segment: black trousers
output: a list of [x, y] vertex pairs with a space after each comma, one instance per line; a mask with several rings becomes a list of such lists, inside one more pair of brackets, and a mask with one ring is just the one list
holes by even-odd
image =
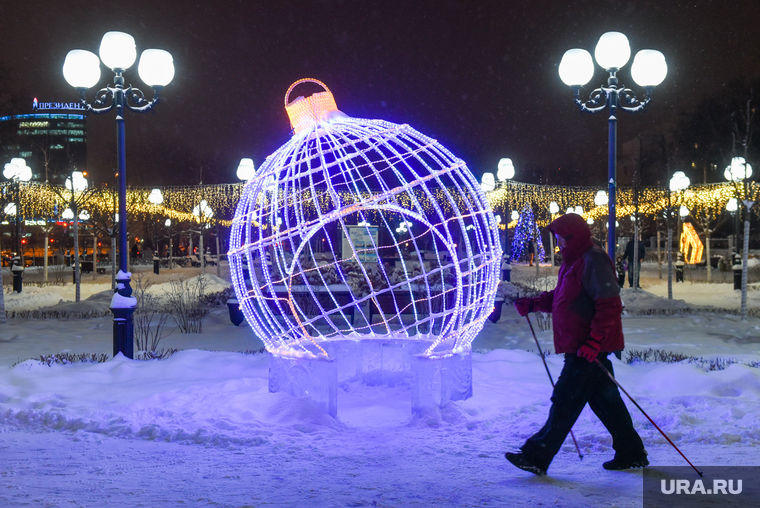
[[[641, 439], [633, 427], [632, 420], [616, 386], [596, 363], [591, 363], [573, 354], [565, 354], [565, 363], [551, 397], [552, 404], [548, 418], [541, 430], [527, 440], [521, 449], [535, 464], [547, 469], [553, 458], [559, 450], [584, 407], [587, 403], [612, 436], [614, 449], [617, 457], [637, 459], [644, 456], [645, 450]], [[611, 363], [603, 352], [599, 356], [600, 362], [614, 375]]]

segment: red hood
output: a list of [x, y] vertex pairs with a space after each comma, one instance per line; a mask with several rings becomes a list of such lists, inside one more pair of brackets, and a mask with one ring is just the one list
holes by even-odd
[[580, 215], [570, 213], [562, 216], [553, 221], [548, 227], [551, 232], [555, 233], [565, 239], [565, 248], [561, 250], [563, 258], [563, 263], [570, 265], [589, 249], [593, 246], [591, 230], [586, 222]]

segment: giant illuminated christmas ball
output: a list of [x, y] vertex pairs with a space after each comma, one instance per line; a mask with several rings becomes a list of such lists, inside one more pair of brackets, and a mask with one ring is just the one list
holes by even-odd
[[[481, 188], [465, 164], [436, 141], [407, 126], [380, 120], [351, 118], [338, 110], [332, 94], [322, 82], [306, 79], [295, 82], [285, 94], [285, 105], [294, 133], [291, 140], [266, 159], [245, 186], [232, 224], [229, 257], [234, 288], [246, 319], [270, 352], [283, 356], [306, 357], [325, 354], [324, 341], [386, 339], [429, 340], [425, 355], [467, 352], [492, 309], [497, 286], [501, 253], [497, 225]], [[290, 100], [293, 89], [305, 81], [319, 84], [325, 91]]]

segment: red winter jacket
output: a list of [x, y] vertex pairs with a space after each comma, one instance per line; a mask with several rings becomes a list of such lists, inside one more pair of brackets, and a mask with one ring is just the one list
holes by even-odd
[[603, 250], [593, 245], [589, 227], [580, 215], [566, 214], [551, 223], [548, 229], [565, 239], [565, 247], [561, 251], [563, 261], [558, 274], [558, 282], [556, 288], [534, 299], [534, 310], [552, 313], [555, 353], [576, 353], [579, 347], [591, 336], [601, 343], [601, 352], [619, 351], [624, 348], [621, 316], [622, 306], [613, 262]]

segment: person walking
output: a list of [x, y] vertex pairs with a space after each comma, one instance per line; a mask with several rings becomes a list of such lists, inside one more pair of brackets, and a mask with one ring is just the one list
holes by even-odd
[[626, 267], [622, 256], [618, 256], [615, 265], [615, 269], [617, 274], [618, 282], [618, 286], [622, 288], [624, 287]]
[[527, 253], [529, 264], [529, 266], [533, 266], [533, 262], [535, 253], [535, 248], [534, 239], [530, 238], [527, 243]]
[[[630, 287], [640, 287], [641, 269], [641, 263], [645, 256], [645, 248], [642, 241], [639, 240], [638, 245], [638, 254], [634, 268], [634, 241], [632, 238], [627, 244], [623, 256], [627, 262], [628, 270], [628, 278]], [[634, 283], [634, 269], [635, 271], [636, 280]]]
[[520, 298], [514, 302], [521, 317], [535, 311], [552, 312], [555, 352], [564, 354], [564, 365], [551, 397], [552, 404], [546, 424], [525, 442], [519, 452], [505, 454], [506, 458], [518, 468], [543, 476], [587, 403], [610, 433], [615, 457], [602, 465], [607, 470], [619, 470], [645, 466], [649, 464], [643, 442], [634, 428], [631, 417], [615, 384], [594, 361], [598, 360], [612, 374], [613, 368], [607, 355], [624, 349], [624, 339], [621, 320], [622, 304], [613, 262], [603, 250], [593, 244], [589, 227], [580, 215], [566, 214], [552, 222], [548, 228], [556, 237], [563, 261], [559, 271], [557, 287], [534, 298]]

